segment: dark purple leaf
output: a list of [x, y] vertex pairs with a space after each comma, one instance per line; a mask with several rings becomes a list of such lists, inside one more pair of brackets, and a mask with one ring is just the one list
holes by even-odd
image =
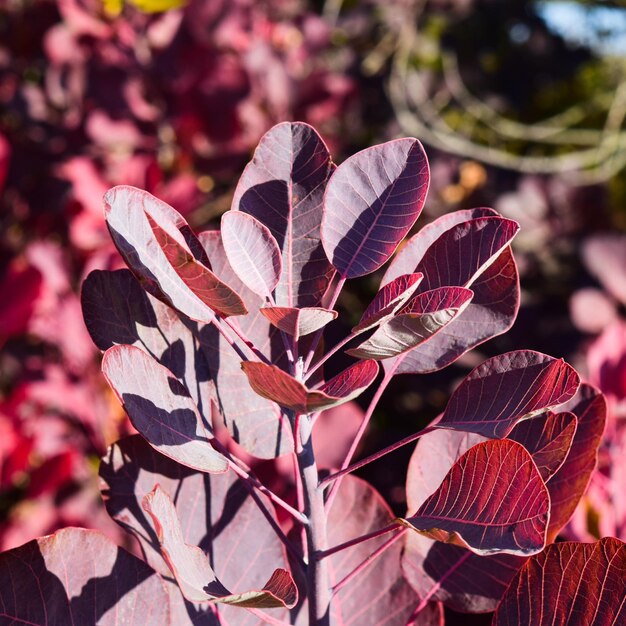
[[275, 126], [261, 139], [251, 161], [245, 169], [234, 194], [232, 209], [250, 214], [270, 229], [281, 250], [283, 273], [275, 292], [275, 305], [293, 308], [319, 306], [332, 273], [332, 268], [322, 248], [319, 232], [322, 215], [322, 200], [328, 179], [334, 167], [325, 144], [314, 129], [307, 124], [286, 122]]
[[[190, 252], [181, 245], [153, 220], [148, 212], [147, 217], [155, 238], [168, 261], [180, 279], [188, 289], [213, 311], [225, 317], [232, 315], [244, 315], [247, 311], [239, 295], [227, 285], [218, 279], [210, 269], [195, 259]], [[201, 318], [193, 318], [204, 322], [212, 320], [212, 316], [206, 315]], [[167, 293], [173, 293], [181, 286], [175, 283]]]
[[[208, 363], [214, 385], [213, 396], [220, 411], [221, 417], [233, 438], [250, 453], [261, 458], [271, 458], [291, 452], [293, 448], [293, 439], [288, 421], [278, 405], [262, 398], [252, 390], [245, 375], [241, 369], [241, 358], [223, 338], [215, 328], [206, 325], [199, 333], [200, 347]], [[237, 318], [236, 322], [246, 336], [272, 362], [287, 367], [287, 361], [279, 331], [259, 312], [264, 300], [248, 289], [235, 275], [227, 260], [219, 231], [207, 231], [199, 236], [216, 274], [235, 289], [243, 299], [250, 313]]]
[[207, 321], [213, 318], [213, 312], [183, 281], [168, 259], [158, 242], [150, 222], [149, 218], [159, 226], [160, 230], [196, 259], [204, 263], [206, 256], [199, 242], [183, 218], [173, 208], [146, 192], [129, 186], [118, 186], [108, 191], [104, 198], [106, 220], [114, 242], [130, 268], [141, 281], [145, 289], [155, 296], [166, 301], [192, 319]]
[[554, 473], [561, 467], [571, 448], [577, 426], [577, 419], [574, 414], [566, 412], [555, 414], [550, 412], [544, 417], [523, 421], [517, 424], [510, 432], [508, 438], [522, 444], [530, 453], [544, 481], [547, 482]]
[[99, 532], [76, 528], [66, 528], [48, 536], [31, 541], [20, 547], [0, 554], [0, 621], [4, 624], [28, 624], [34, 626], [81, 624], [97, 624], [103, 626], [151, 626], [155, 624], [166, 626], [171, 623], [168, 594], [160, 577], [144, 562], [120, 548]]
[[478, 554], [506, 553], [522, 556], [537, 553], [544, 548], [549, 515], [550, 501], [546, 487], [530, 455], [522, 445], [509, 440], [496, 441], [490, 440], [473, 446], [453, 466], [438, 489], [420, 506], [416, 513], [405, 520], [407, 525], [432, 538], [466, 547]]
[[[456, 360], [464, 353], [483, 342], [508, 330], [515, 320], [519, 305], [519, 279], [516, 264], [509, 246], [471, 285], [474, 296], [464, 312], [454, 320], [431, 340], [404, 354], [395, 373], [426, 373], [442, 369]], [[396, 361], [390, 360], [385, 362], [386, 370], [394, 366]]]
[[[402, 577], [400, 566], [401, 550], [401, 541], [397, 541], [380, 555], [364, 570], [334, 596], [331, 608], [331, 626], [404, 626], [419, 600]], [[389, 525], [393, 518], [393, 514], [381, 496], [366, 482], [353, 476], [346, 476], [342, 482], [329, 514], [328, 523], [328, 546], [334, 546]], [[336, 584], [385, 542], [390, 537], [386, 535], [342, 551], [328, 558], [330, 583]], [[432, 602], [416, 622], [416, 626], [440, 626], [442, 617], [440, 605]], [[296, 625], [305, 626], [309, 623], [302, 610]]]
[[441, 420], [434, 426], [477, 433], [488, 437], [497, 438], [506, 437], [516, 423], [525, 419], [529, 419], [546, 410], [568, 401], [574, 396], [579, 385], [579, 376], [573, 368], [563, 361], [537, 352], [524, 350], [511, 352], [491, 358], [473, 370], [452, 394]]
[[381, 288], [364, 312], [359, 323], [352, 329], [353, 333], [359, 333], [370, 329], [386, 321], [390, 318], [409, 300], [416, 290], [423, 277], [423, 274], [406, 274], [398, 277], [388, 284]]
[[597, 463], [598, 448], [601, 442], [606, 422], [607, 406], [604, 396], [589, 384], [582, 384], [574, 398], [559, 408], [574, 414], [578, 421], [576, 433], [568, 454], [563, 464], [547, 483], [551, 501], [551, 513], [548, 540], [553, 541], [558, 533], [571, 517], [580, 499], [584, 494]]
[[[107, 510], [113, 519], [137, 538], [148, 563], [161, 574], [171, 577], [169, 568], [162, 558], [152, 519], [141, 507], [142, 498], [158, 484], [173, 499], [183, 530], [184, 543], [199, 547], [210, 556], [212, 568], [227, 589], [261, 589], [273, 570], [286, 567], [287, 561], [283, 546], [246, 489], [233, 472], [214, 474], [200, 473], [183, 466], [158, 453], [139, 436], [130, 436], [111, 446], [100, 467], [104, 500]], [[183, 602], [174, 626], [203, 625], [214, 626], [213, 613], [204, 605], [195, 605]], [[223, 606], [219, 613], [227, 623], [245, 626], [262, 626], [263, 621], [240, 608]], [[270, 611], [274, 617], [286, 619], [288, 613], [284, 608]], [[171, 584], [173, 596], [180, 606], [182, 599], [177, 587]], [[273, 506], [264, 496], [259, 497], [273, 516]]]
[[324, 199], [324, 211], [321, 230], [322, 240], [327, 256], [343, 278], [353, 278], [373, 272], [387, 261], [420, 215], [428, 189], [430, 177], [426, 155], [419, 141], [410, 137], [392, 141], [366, 149], [352, 156], [339, 166], [329, 181]]
[[492, 622], [493, 626], [604, 626], [617, 626], [626, 622], [626, 544], [614, 538], [605, 538], [594, 544], [567, 542], [548, 546], [544, 552], [529, 559], [516, 576], [497, 609]]
[[110, 348], [104, 355], [102, 370], [108, 382], [122, 403], [134, 426], [156, 450], [184, 465], [203, 471], [220, 473], [227, 471], [229, 464], [226, 458], [214, 449], [208, 441], [213, 437], [205, 428], [200, 414], [188, 391], [172, 373], [139, 348], [133, 346], [121, 345]]
[[[433, 597], [460, 612], [483, 612], [492, 611], [518, 569], [525, 562], [525, 558], [508, 554], [499, 554], [491, 556], [479, 556], [461, 547], [433, 540], [417, 533], [407, 533], [402, 562], [404, 576], [421, 598], [433, 592]], [[407, 502], [409, 513], [416, 511], [439, 486], [454, 463], [473, 446], [487, 440], [479, 435], [457, 431], [436, 430], [420, 438], [411, 459], [407, 474]]]
[[296, 308], [282, 307], [264, 307], [260, 309], [261, 314], [275, 327], [292, 336], [297, 340], [302, 336], [310, 334], [322, 328], [330, 322], [337, 318], [338, 312], [318, 307]]
[[280, 280], [282, 272], [281, 252], [275, 239], [269, 229], [252, 215], [238, 211], [229, 211], [222, 216], [221, 223], [221, 233], [223, 245], [230, 265], [236, 275], [251, 291], [264, 298], [271, 298], [273, 292]]
[[444, 287], [417, 294], [400, 312], [384, 323], [365, 341], [355, 348], [347, 351], [350, 355], [360, 358], [384, 359], [398, 356], [429, 340], [442, 330], [462, 313], [471, 301], [473, 294], [471, 290], [460, 287]]
[[170, 497], [158, 485], [143, 499], [143, 507], [150, 515], [153, 521], [163, 556], [175, 577], [184, 596], [191, 602], [207, 602], [211, 601], [243, 607], [254, 608], [274, 608], [284, 606], [290, 608], [297, 603], [297, 590], [289, 572], [283, 569], [276, 569], [261, 589], [233, 593], [227, 590], [215, 575], [208, 557], [199, 546], [187, 544], [184, 539], [183, 530], [174, 505]]
[[244, 362], [240, 365], [247, 376], [251, 386], [256, 393], [298, 413], [308, 413], [338, 405], [353, 399], [362, 393], [375, 379], [379, 370], [378, 362], [372, 360], [365, 360], [354, 364], [336, 376], [316, 390], [309, 390], [303, 383], [274, 365], [269, 365], [259, 362]]

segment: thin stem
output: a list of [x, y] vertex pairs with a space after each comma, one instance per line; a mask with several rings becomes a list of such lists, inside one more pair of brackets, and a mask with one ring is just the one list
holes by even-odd
[[319, 484], [323, 486], [334, 481], [335, 485], [343, 476], [359, 469], [416, 440], [434, 430], [433, 426], [429, 426], [401, 440], [339, 471], [324, 478]]
[[[260, 361], [266, 364], [272, 364], [253, 344], [243, 333], [240, 328], [229, 319], [216, 314], [214, 318], [220, 322], [216, 325], [220, 331], [220, 324], [221, 323], [226, 325], [246, 346]], [[235, 346], [233, 341], [226, 338], [235, 348], [241, 356], [241, 351]], [[220, 332], [226, 337], [226, 336], [221, 330]], [[245, 361], [250, 359], [244, 358]]]
[[[324, 328], [321, 328], [315, 333], [304, 364], [304, 372], [307, 372], [315, 353], [318, 344], [323, 334]], [[346, 280], [345, 278], [340, 278], [335, 286], [333, 294], [328, 304], [327, 309], [332, 310], [335, 305], [341, 291]]]
[[263, 624], [267, 623], [276, 626], [290, 626], [290, 623], [277, 619], [265, 612], [258, 609], [248, 608], [249, 612], [261, 619]]
[[387, 540], [365, 559], [355, 568], [335, 585], [332, 589], [332, 594], [333, 596], [340, 591], [340, 589], [361, 573], [379, 556], [397, 541], [409, 529], [403, 528], [400, 532], [394, 535]]
[[328, 549], [319, 554], [320, 559], [326, 558], [331, 555], [359, 544], [372, 539], [376, 538], [393, 531], [403, 528], [399, 522], [395, 522], [385, 527], [364, 535], [358, 537]]
[[349, 334], [342, 340], [338, 343], [328, 352], [314, 364], [312, 366], [307, 372], [304, 378], [305, 381], [317, 370], [336, 353], [343, 347], [353, 339], [359, 335], [357, 334]]
[[420, 604], [416, 608], [406, 625], [407, 626], [415, 626], [416, 621], [419, 614], [427, 605], [430, 600], [441, 587], [446, 580], [450, 576], [467, 560], [472, 553], [468, 550], [457, 562], [456, 564], [451, 567], [441, 576], [437, 582], [421, 600]]
[[[370, 403], [357, 433], [343, 462], [341, 467], [341, 471], [331, 476], [341, 479], [342, 473], [350, 473], [345, 471], [349, 466], [351, 460], [354, 455], [363, 436], [375, 409], [382, 395], [392, 379], [401, 360], [397, 360], [390, 370], [386, 372]], [[328, 493], [326, 500], [326, 510], [329, 511], [339, 488], [341, 480], [337, 480]], [[327, 477], [322, 483], [322, 485], [330, 482]]]

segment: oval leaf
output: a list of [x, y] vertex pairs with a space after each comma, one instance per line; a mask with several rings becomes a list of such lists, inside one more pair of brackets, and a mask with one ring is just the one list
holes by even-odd
[[302, 383], [276, 366], [251, 361], [240, 364], [247, 377], [251, 387], [258, 394], [298, 413], [308, 413], [345, 403], [361, 394], [375, 379], [379, 370], [377, 361], [361, 361], [351, 366], [314, 391], [310, 390]]
[[48, 536], [31, 541], [22, 546], [0, 554], [0, 599], [2, 604], [1, 621], [5, 624], [97, 624], [101, 626], [149, 626], [156, 624], [166, 626], [171, 623], [168, 595], [160, 577], [145, 563], [116, 545], [99, 532], [76, 528], [66, 528]]
[[365, 310], [359, 322], [352, 330], [353, 333], [360, 333], [370, 329], [386, 321], [394, 315], [411, 297], [415, 292], [424, 276], [421, 273], [401, 275], [380, 289], [372, 301]]
[[606, 538], [594, 544], [567, 542], [549, 545], [544, 552], [529, 559], [516, 576], [498, 607], [492, 622], [493, 626], [612, 626], [626, 623], [626, 544], [614, 538]]
[[419, 141], [411, 137], [388, 142], [362, 151], [349, 158], [339, 166], [329, 181], [324, 200], [324, 210], [321, 228], [321, 237], [327, 256], [343, 278], [353, 278], [373, 272], [387, 261], [420, 215], [428, 189], [430, 176], [426, 155]]
[[310, 334], [322, 328], [332, 321], [337, 318], [337, 311], [330, 310], [319, 307], [295, 308], [283, 307], [265, 307], [260, 309], [261, 314], [275, 327], [292, 336], [297, 340], [302, 336]]
[[400, 355], [425, 342], [442, 330], [464, 311], [474, 295], [471, 290], [457, 287], [445, 287], [417, 294], [402, 311], [383, 324], [364, 342], [355, 348], [347, 351], [350, 355], [360, 358], [385, 359]]
[[320, 240], [320, 224], [322, 220], [322, 201], [328, 179], [334, 168], [328, 149], [318, 134], [310, 125], [299, 122], [285, 122], [275, 126], [262, 137], [251, 161], [246, 167], [236, 188], [231, 209], [250, 214], [269, 228], [281, 251], [283, 272], [275, 291], [276, 305], [290, 308], [319, 306], [327, 288], [333, 268], [327, 259]]
[[157, 485], [143, 500], [143, 507], [150, 515], [154, 523], [162, 553], [178, 583], [182, 593], [191, 602], [216, 602], [251, 608], [273, 608], [282, 606], [290, 608], [296, 604], [298, 596], [297, 589], [289, 572], [283, 569], [276, 569], [261, 590], [255, 590], [233, 593], [227, 590], [217, 578], [205, 553], [199, 547], [188, 545], [184, 540], [182, 528], [173, 503], [169, 496]]
[[156, 450], [184, 465], [206, 472], [225, 472], [229, 466], [228, 460], [213, 448], [209, 442], [212, 437], [205, 428], [197, 408], [186, 389], [172, 373], [139, 348], [132, 346], [121, 345], [108, 349], [102, 361], [102, 370], [108, 382], [122, 403], [134, 426]]
[[230, 265], [237, 276], [250, 290], [264, 298], [270, 298], [281, 277], [282, 265], [280, 250], [276, 241], [268, 228], [251, 215], [237, 211], [229, 211], [222, 216], [221, 225], [222, 242]]
[[469, 374], [454, 392], [440, 421], [433, 426], [478, 433], [491, 438], [505, 438], [516, 423], [524, 419], [529, 419], [546, 410], [570, 400], [578, 388], [580, 380], [575, 370], [563, 361], [538, 352], [522, 350], [511, 352], [488, 359]]
[[508, 440], [492, 441], [476, 444], [456, 462], [439, 487], [419, 508], [416, 513], [404, 521], [409, 527], [434, 539], [461, 545], [480, 555], [504, 553], [522, 556], [538, 553], [545, 546], [550, 507], [548, 491], [529, 453], [518, 443]]
[[[181, 245], [154, 221], [148, 212], [146, 215], [156, 240], [164, 253], [168, 261], [187, 288], [212, 310], [225, 317], [232, 315], [244, 315], [248, 311], [239, 295], [223, 282], [207, 267], [195, 259], [190, 252]], [[210, 321], [206, 317], [198, 321]]]

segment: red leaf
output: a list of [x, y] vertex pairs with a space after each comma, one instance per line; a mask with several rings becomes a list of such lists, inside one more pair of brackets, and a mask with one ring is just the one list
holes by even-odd
[[468, 548], [477, 554], [507, 553], [522, 556], [539, 552], [545, 545], [550, 503], [548, 492], [530, 455], [520, 444], [507, 440], [480, 443], [474, 446], [455, 463], [439, 487], [405, 523], [416, 530], [436, 540], [454, 543]]
[[506, 437], [516, 423], [533, 417], [539, 413], [570, 400], [578, 390], [579, 378], [575, 370], [563, 361], [537, 352], [523, 350], [511, 352], [491, 358], [473, 370], [462, 382], [452, 395], [441, 420], [434, 426], [477, 433], [494, 438]]
[[139, 348], [120, 344], [106, 351], [102, 364], [102, 370], [108, 382], [124, 406], [134, 426], [155, 449], [178, 462], [201, 471], [221, 473], [227, 471], [230, 463], [210, 445], [209, 440], [213, 437], [205, 428], [198, 410], [186, 389], [172, 373]]
[[162, 553], [177, 581], [183, 595], [191, 602], [216, 602], [251, 608], [272, 608], [284, 606], [290, 608], [296, 604], [298, 596], [297, 589], [289, 572], [283, 569], [275, 570], [261, 590], [255, 590], [233, 593], [227, 590], [215, 575], [207, 555], [198, 547], [185, 543], [182, 528], [173, 503], [169, 496], [158, 485], [143, 499], [143, 507], [151, 516], [155, 526]]
[[264, 135], [255, 151], [253, 159], [244, 170], [234, 194], [232, 209], [250, 214], [270, 229], [281, 251], [283, 272], [275, 292], [276, 305], [290, 308], [319, 306], [333, 271], [320, 242], [319, 230], [322, 217], [322, 200], [327, 181], [334, 167], [325, 143], [310, 125], [299, 122], [285, 122], [275, 126]]
[[257, 362], [243, 362], [241, 366], [248, 379], [249, 383], [256, 393], [298, 413], [308, 413], [338, 405], [353, 399], [362, 393], [375, 379], [379, 370], [378, 362], [371, 360], [366, 360], [354, 364], [323, 385], [317, 390], [311, 391], [302, 383], [276, 366]]
[[261, 314], [275, 327], [292, 336], [297, 340], [302, 336], [310, 334], [322, 328], [330, 322], [337, 318], [338, 312], [318, 307], [299, 308], [279, 307], [264, 307], [260, 309]]
[[144, 562], [120, 548], [99, 532], [76, 528], [66, 528], [52, 535], [32, 541], [20, 547], [0, 554], [0, 599], [2, 606], [2, 622], [7, 623], [40, 624], [96, 624], [106, 626], [150, 626], [156, 623], [165, 626], [171, 624], [168, 595], [159, 576]]
[[254, 217], [249, 214], [238, 211], [230, 211], [223, 215], [221, 221], [221, 232], [223, 245], [230, 265], [237, 276], [250, 290], [264, 298], [271, 298], [272, 293], [278, 284], [282, 273], [282, 263], [280, 250], [278, 244], [268, 228]]
[[373, 272], [387, 261], [420, 215], [428, 189], [430, 177], [426, 155], [419, 141], [410, 137], [388, 142], [362, 151], [350, 157], [339, 166], [329, 181], [324, 199], [324, 210], [321, 229], [321, 237], [327, 256], [343, 278], [353, 278]]
[[[190, 252], [183, 247], [151, 218], [150, 213], [145, 213], [156, 240], [164, 253], [167, 260], [187, 288], [212, 310], [223, 316], [240, 315], [247, 313], [245, 306], [239, 295], [223, 282], [207, 267], [195, 259]], [[198, 321], [210, 321], [211, 317], [206, 315]]]
[[381, 324], [393, 316], [412, 296], [423, 278], [422, 273], [401, 275], [381, 288], [364, 312], [359, 323], [352, 329], [353, 333], [359, 333], [370, 329], [377, 325]]
[[383, 324], [365, 341], [355, 348], [348, 350], [348, 354], [360, 358], [386, 359], [400, 355], [427, 341], [445, 328], [458, 316], [461, 315], [470, 302], [474, 294], [471, 290], [458, 287], [445, 287], [421, 293], [416, 296], [401, 311]]
[[492, 626], [606, 626], [617, 626], [626, 622], [626, 544], [614, 538], [605, 538], [594, 544], [567, 542], [549, 545], [544, 552], [529, 559], [511, 583], [493, 618]]

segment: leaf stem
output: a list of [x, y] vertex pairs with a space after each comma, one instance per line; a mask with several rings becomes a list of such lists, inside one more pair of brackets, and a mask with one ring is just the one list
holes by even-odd
[[335, 585], [332, 589], [332, 594], [333, 596], [340, 591], [340, 589], [350, 582], [354, 578], [361, 573], [379, 556], [397, 541], [401, 537], [403, 536], [408, 529], [404, 528], [398, 533], [397, 533], [388, 539], [382, 544], [371, 554], [365, 559], [355, 568]]
[[274, 617], [265, 612], [258, 609], [251, 608], [247, 608], [248, 611], [260, 619], [261, 619], [263, 624], [270, 624], [274, 626], [290, 626], [289, 622], [285, 622]]
[[306, 374], [304, 378], [305, 381], [317, 370], [336, 353], [343, 347], [353, 339], [359, 335], [351, 333], [338, 343], [328, 352], [308, 369]]
[[242, 355], [242, 352], [233, 340], [225, 335], [224, 328], [220, 329], [220, 325], [223, 324], [229, 328], [246, 346], [257, 358], [257, 359], [266, 364], [271, 364], [267, 357], [255, 347], [251, 341], [245, 336], [237, 324], [234, 324], [229, 318], [225, 318], [215, 313], [215, 317], [218, 322], [216, 325], [222, 334], [244, 360], [250, 360]]
[[319, 554], [319, 558], [322, 559], [326, 558], [331, 555], [359, 544], [372, 539], [379, 537], [383, 535], [403, 528], [399, 522], [395, 522], [385, 527], [364, 535], [358, 537], [328, 549]]

